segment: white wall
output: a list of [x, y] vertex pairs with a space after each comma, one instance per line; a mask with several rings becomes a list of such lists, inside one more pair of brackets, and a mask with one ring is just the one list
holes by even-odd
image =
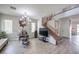
[[39, 30], [40, 28], [44, 28], [44, 26], [42, 24], [42, 18], [38, 18], [40, 19], [37, 21], [37, 27], [38, 37], [39, 35]]
[[0, 32], [1, 30], [1, 14], [0, 16]]
[[70, 19], [68, 18], [62, 18], [64, 19], [60, 20], [60, 35], [61, 37], [65, 37], [70, 38]]
[[44, 28], [44, 26], [42, 24], [42, 19], [41, 17], [38, 21], [38, 28]]
[[76, 35], [77, 33], [77, 23], [72, 23], [72, 35]]

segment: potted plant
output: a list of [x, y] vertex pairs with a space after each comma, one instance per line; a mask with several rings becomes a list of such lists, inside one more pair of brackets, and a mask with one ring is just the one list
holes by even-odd
[[6, 32], [2, 31], [4, 32], [0, 32], [0, 39], [5, 38], [7, 38]]

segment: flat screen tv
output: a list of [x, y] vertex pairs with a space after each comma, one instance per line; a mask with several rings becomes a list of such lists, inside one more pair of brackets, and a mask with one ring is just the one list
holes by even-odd
[[40, 27], [39, 32], [40, 35], [48, 37], [48, 29], [46, 28], [41, 28]]

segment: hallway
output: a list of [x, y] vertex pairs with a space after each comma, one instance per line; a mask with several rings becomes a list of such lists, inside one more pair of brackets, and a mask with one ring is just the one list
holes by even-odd
[[6, 46], [5, 47], [2, 51], [1, 54], [73, 54], [71, 53], [78, 54], [79, 52], [79, 36], [74, 36], [70, 39], [64, 39], [60, 42], [62, 43], [60, 43], [56, 46], [49, 43], [45, 43], [37, 39], [30, 39], [30, 45], [24, 48], [21, 44], [21, 42], [17, 41], [9, 41], [8, 45]]

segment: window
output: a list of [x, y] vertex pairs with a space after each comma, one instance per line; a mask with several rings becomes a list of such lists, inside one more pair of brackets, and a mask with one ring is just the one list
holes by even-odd
[[79, 24], [77, 24], [77, 34], [79, 31]]
[[32, 28], [32, 32], [35, 32], [35, 23], [31, 23]]
[[77, 35], [79, 35], [79, 24], [77, 24]]
[[12, 33], [12, 20], [4, 20], [4, 31], [9, 34]]

